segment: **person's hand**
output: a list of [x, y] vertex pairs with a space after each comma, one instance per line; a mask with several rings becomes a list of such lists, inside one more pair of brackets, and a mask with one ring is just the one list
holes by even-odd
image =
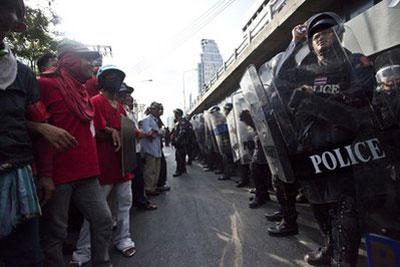
[[303, 85], [302, 87], [301, 85], [301, 89], [300, 87], [301, 91], [302, 91], [308, 94], [314, 94], [314, 91], [312, 87], [307, 85]]
[[55, 186], [53, 181], [51, 178], [47, 177], [40, 177], [38, 181], [38, 195], [41, 207], [42, 206], [43, 206], [51, 199], [53, 195], [55, 190]]
[[301, 24], [296, 26], [295, 26], [292, 31], [292, 41], [296, 42], [300, 42], [305, 40], [306, 36], [306, 29], [307, 29], [305, 24]]
[[120, 132], [114, 129], [111, 133], [111, 136], [114, 147], [116, 147], [115, 152], [119, 151], [121, 148], [121, 139]]
[[146, 137], [146, 135], [142, 130], [138, 129], [136, 129], [135, 132], [136, 138], [139, 139]]
[[66, 150], [70, 149], [78, 144], [77, 140], [69, 133], [65, 130], [61, 128], [45, 123], [42, 123], [39, 129], [38, 130], [44, 137], [48, 142], [58, 150]]

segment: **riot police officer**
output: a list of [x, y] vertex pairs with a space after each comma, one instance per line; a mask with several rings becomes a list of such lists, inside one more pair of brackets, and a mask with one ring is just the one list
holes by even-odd
[[[318, 14], [310, 18], [306, 25], [299, 25], [293, 29], [293, 40], [285, 55], [285, 59], [281, 66], [276, 84], [282, 91], [286, 89], [286, 93], [282, 93], [283, 101], [290, 107], [294, 125], [297, 131], [297, 153], [307, 153], [320, 150], [340, 144], [353, 142], [362, 128], [362, 121], [355, 120], [353, 114], [360, 112], [368, 107], [371, 99], [373, 86], [373, 78], [371, 66], [368, 61], [363, 55], [351, 53], [341, 46], [341, 38], [344, 32], [343, 23], [339, 16], [333, 13], [328, 12]], [[334, 266], [356, 266], [361, 236], [355, 196], [355, 191], [352, 170], [348, 168], [338, 172], [329, 172], [320, 174], [319, 178], [303, 180], [302, 185], [306, 196], [309, 200], [316, 219], [325, 238], [325, 245], [317, 250], [305, 255], [305, 261], [312, 265], [319, 265], [330, 264]], [[298, 64], [294, 56], [299, 49], [301, 43], [305, 38], [311, 53]]]
[[225, 115], [221, 111], [220, 106], [213, 106], [209, 111], [210, 122], [212, 127], [214, 142], [215, 140], [216, 152], [214, 155], [216, 162], [219, 162], [218, 167], [220, 168], [222, 167], [221, 173], [216, 171], [216, 174], [223, 174], [217, 180], [229, 180], [231, 176], [232, 170], [232, 154], [227, 123]]
[[[251, 200], [248, 207], [253, 209], [263, 205], [268, 201], [270, 201], [270, 196], [268, 190], [271, 178], [271, 175], [268, 164], [259, 139], [257, 135], [254, 136], [255, 148], [252, 157], [250, 165], [250, 176], [252, 177], [256, 190], [254, 199]], [[249, 111], [245, 110], [240, 113], [240, 121], [251, 127], [255, 130], [254, 122]]]
[[175, 126], [171, 133], [172, 139], [172, 143], [176, 149], [175, 153], [177, 165], [175, 173], [172, 175], [175, 177], [181, 176], [184, 173], [186, 173], [186, 156], [188, 153], [188, 148], [193, 140], [191, 140], [192, 135], [194, 137], [192, 125], [187, 119], [183, 117], [183, 111], [178, 108], [174, 110], [174, 114], [176, 122]]

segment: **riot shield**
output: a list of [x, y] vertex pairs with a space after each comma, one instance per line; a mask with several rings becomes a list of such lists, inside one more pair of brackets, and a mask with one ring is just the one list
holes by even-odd
[[203, 152], [205, 151], [205, 131], [204, 118], [202, 113], [194, 115], [191, 121], [196, 137], [200, 150]]
[[229, 137], [229, 133], [226, 118], [219, 110], [213, 109], [209, 113], [210, 120], [212, 128], [213, 133], [215, 137], [216, 144], [218, 149], [218, 152], [222, 155], [230, 155], [231, 153], [231, 149]]
[[250, 65], [247, 69], [240, 82], [240, 86], [243, 91], [244, 100], [246, 100], [251, 114], [269, 166], [272, 174], [277, 176], [284, 181], [288, 183], [293, 183], [295, 179], [287, 151], [288, 147], [283, 138], [282, 131], [273, 109], [272, 104], [266, 92], [255, 67], [256, 66]]
[[[400, 239], [400, 167], [400, 114], [399, 110], [400, 106], [400, 49], [394, 49], [383, 53], [376, 58], [375, 62], [376, 80], [377, 84], [373, 99], [373, 105], [377, 120], [374, 131], [370, 133], [362, 132], [354, 143], [354, 146], [358, 145], [363, 142], [369, 142], [374, 144], [372, 151], [378, 153], [379, 159], [372, 153], [371, 155], [364, 151], [360, 153], [365, 160], [369, 157], [376, 158], [373, 162], [368, 161], [364, 164], [359, 164], [354, 167], [354, 177], [355, 181], [357, 198], [360, 209], [365, 217], [365, 229], [367, 233], [372, 233], [386, 236], [399, 241]], [[371, 253], [374, 249], [374, 243], [370, 245]]]
[[237, 163], [240, 159], [239, 143], [237, 134], [237, 130], [236, 127], [237, 127], [235, 115], [232, 109], [231, 113], [230, 111], [226, 117], [226, 119], [228, 128], [229, 136], [232, 152], [233, 162]]
[[[302, 181], [306, 196], [313, 203], [331, 203], [339, 200], [344, 194], [355, 200], [358, 215], [364, 231], [384, 235], [399, 240], [400, 236], [399, 196], [398, 161], [400, 160], [399, 99], [396, 89], [400, 79], [398, 55], [393, 51], [378, 56], [375, 63], [377, 88], [375, 88], [375, 76], [373, 66], [363, 54], [354, 35], [349, 28], [334, 27], [313, 33], [303, 45], [309, 46], [310, 54], [297, 61], [296, 53], [300, 46], [290, 48], [273, 77], [272, 86], [266, 91], [267, 98], [271, 103], [275, 99], [287, 114], [277, 116], [280, 125], [288, 125], [295, 133], [295, 149], [291, 148], [286, 136], [282, 134], [283, 138], [288, 146], [289, 159], [296, 178]], [[343, 41], [350, 45], [345, 47]]]
[[254, 139], [256, 134], [254, 130], [239, 119], [243, 111], [249, 111], [249, 107], [246, 102], [243, 95], [242, 90], [233, 95], [233, 110], [236, 121], [236, 129], [238, 141], [238, 146], [240, 154], [240, 163], [243, 165], [250, 164], [255, 147]]
[[209, 111], [205, 111], [204, 114], [205, 132], [204, 130], [205, 136], [205, 147], [208, 153], [217, 152], [218, 150], [215, 137], [213, 131], [212, 125], [211, 123], [211, 119]]

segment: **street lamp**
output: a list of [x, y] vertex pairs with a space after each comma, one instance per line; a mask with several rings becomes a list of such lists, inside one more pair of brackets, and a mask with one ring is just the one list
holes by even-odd
[[183, 91], [183, 107], [185, 113], [186, 111], [186, 97], [185, 80], [185, 74], [189, 72], [197, 71], [199, 69], [195, 68], [194, 69], [190, 69], [186, 70], [182, 73]]

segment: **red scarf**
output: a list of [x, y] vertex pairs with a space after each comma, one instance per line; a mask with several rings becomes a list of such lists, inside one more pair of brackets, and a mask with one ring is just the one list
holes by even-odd
[[57, 63], [57, 67], [50, 69], [42, 74], [45, 76], [52, 76], [56, 78], [59, 84], [59, 89], [71, 111], [77, 115], [81, 120], [86, 121], [92, 121], [94, 113], [94, 109], [91, 103], [90, 98], [84, 86], [85, 81], [88, 79], [81, 74], [81, 59], [76, 56], [68, 54], [62, 57]]

